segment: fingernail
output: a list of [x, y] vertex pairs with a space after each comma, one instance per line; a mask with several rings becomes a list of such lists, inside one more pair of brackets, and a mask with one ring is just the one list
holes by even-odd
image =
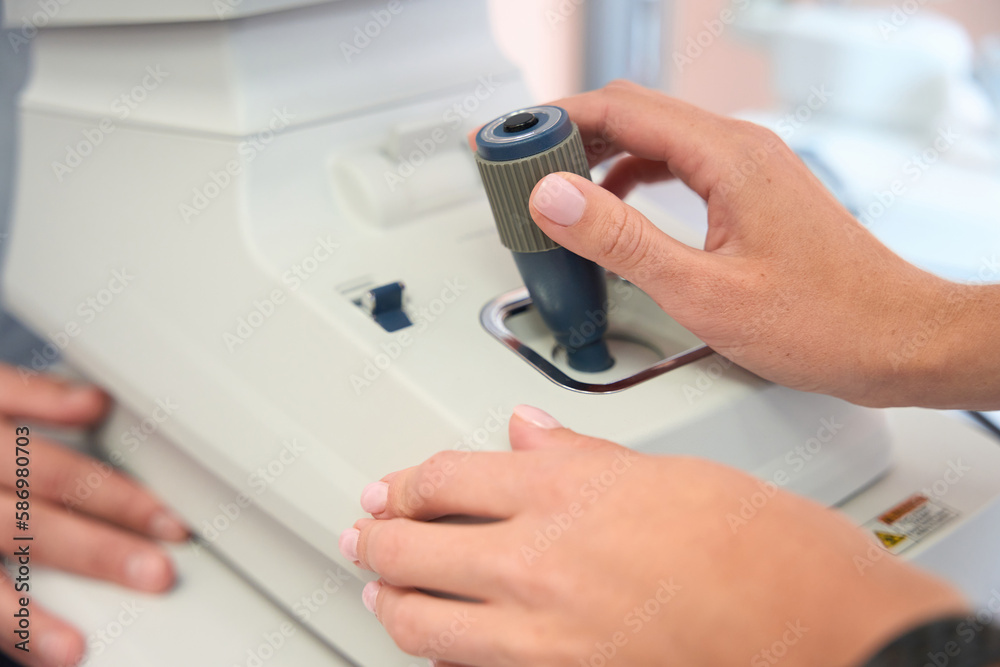
[[38, 650], [44, 664], [60, 667], [67, 667], [77, 664], [82, 657], [82, 643], [73, 633], [65, 631], [52, 631], [40, 638], [38, 646]]
[[525, 405], [519, 405], [514, 408], [513, 413], [523, 420], [526, 421], [539, 428], [546, 429], [556, 429], [564, 427], [553, 417], [539, 408]]
[[339, 548], [343, 556], [347, 559], [352, 562], [358, 561], [358, 554], [357, 549], [360, 531], [352, 528], [342, 532], [339, 539]]
[[188, 535], [187, 529], [181, 521], [165, 510], [162, 510], [155, 513], [150, 522], [149, 529], [149, 534], [160, 540], [169, 541], [180, 541], [185, 539]]
[[167, 577], [169, 565], [165, 557], [159, 554], [143, 552], [132, 555], [128, 560], [126, 566], [126, 575], [129, 582], [133, 587], [144, 590], [159, 590], [164, 584]]
[[582, 217], [585, 211], [587, 202], [583, 194], [565, 178], [555, 174], [550, 174], [542, 180], [532, 201], [537, 210], [556, 224], [563, 226], [570, 226], [578, 222]]
[[376, 602], [378, 594], [381, 588], [381, 583], [377, 581], [373, 581], [366, 584], [362, 592], [362, 599], [365, 606], [372, 614], [376, 613]]
[[376, 482], [368, 485], [364, 488], [361, 497], [361, 505], [364, 511], [374, 515], [385, 511], [387, 504], [389, 486], [384, 482]]

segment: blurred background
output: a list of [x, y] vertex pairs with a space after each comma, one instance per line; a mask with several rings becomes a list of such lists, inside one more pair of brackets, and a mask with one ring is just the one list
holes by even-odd
[[[774, 129], [864, 224], [904, 258], [954, 280], [1000, 282], [1000, 136], [997, 111], [1000, 100], [1000, 3], [993, 0], [799, 0], [506, 0], [491, 3], [497, 39], [508, 56], [524, 68], [535, 95], [542, 101], [598, 87], [619, 76], [656, 88], [706, 109], [751, 120]], [[699, 230], [705, 227], [704, 207], [679, 185], [654, 188], [654, 195], [669, 210]]]
[[[695, 39], [728, 8], [736, 13], [757, 6], [786, 4], [767, 0], [575, 0], [491, 0], [498, 41], [511, 59], [527, 69], [529, 80], [540, 99], [555, 98], [600, 85], [612, 74], [660, 87], [671, 94], [718, 113], [732, 113], [748, 107], [765, 107], [775, 104], [768, 54], [759, 45], [728, 30], [688, 66], [676, 66], [671, 57], [675, 50], [683, 54], [690, 39]], [[995, 0], [864, 0], [824, 2], [804, 0], [788, 4], [849, 8], [901, 9], [904, 13], [914, 5], [952, 19], [959, 23], [979, 46], [991, 45], [993, 56], [997, 57], [997, 40], [1000, 35], [1000, 3]], [[591, 41], [595, 33], [602, 34], [600, 51]]]

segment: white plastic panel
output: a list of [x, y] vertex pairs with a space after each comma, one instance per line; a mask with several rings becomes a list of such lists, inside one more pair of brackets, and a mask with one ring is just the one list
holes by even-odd
[[89, 0], [82, 2], [67, 0], [7, 0], [4, 4], [4, 23], [13, 28], [24, 28], [27, 35], [31, 30], [51, 26], [94, 25], [227, 20], [296, 7], [332, 2], [337, 0], [167, 0], [162, 2], [125, 0]]
[[[408, 0], [404, 5], [374, 0], [356, 0], [296, 9], [239, 21], [40, 30], [32, 40], [34, 74], [21, 103], [26, 109], [80, 117], [97, 127], [106, 119], [105, 135], [130, 124], [168, 131], [243, 137], [347, 117], [445, 93], [464, 91], [468, 85], [495, 88], [518, 76], [490, 39], [486, 3], [466, 0]], [[431, 39], [436, 48], [426, 48]]]

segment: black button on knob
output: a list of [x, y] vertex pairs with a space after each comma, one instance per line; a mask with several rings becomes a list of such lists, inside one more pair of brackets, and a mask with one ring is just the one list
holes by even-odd
[[538, 124], [540, 118], [529, 112], [521, 112], [508, 117], [504, 122], [504, 131], [507, 133], [515, 133], [524, 131]]

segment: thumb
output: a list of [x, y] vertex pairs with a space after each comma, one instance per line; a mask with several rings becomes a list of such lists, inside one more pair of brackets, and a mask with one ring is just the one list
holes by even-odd
[[530, 209], [533, 219], [546, 235], [572, 252], [591, 260], [630, 281], [662, 304], [659, 297], [666, 297], [695, 270], [700, 252], [668, 236], [638, 211], [608, 191], [585, 178], [569, 173], [549, 174], [537, 184], [531, 196]]
[[555, 449], [593, 450], [608, 445], [603, 441], [581, 435], [563, 427], [554, 417], [535, 407], [520, 405], [514, 408], [512, 417], [509, 423], [509, 440], [514, 451], [525, 451]]

